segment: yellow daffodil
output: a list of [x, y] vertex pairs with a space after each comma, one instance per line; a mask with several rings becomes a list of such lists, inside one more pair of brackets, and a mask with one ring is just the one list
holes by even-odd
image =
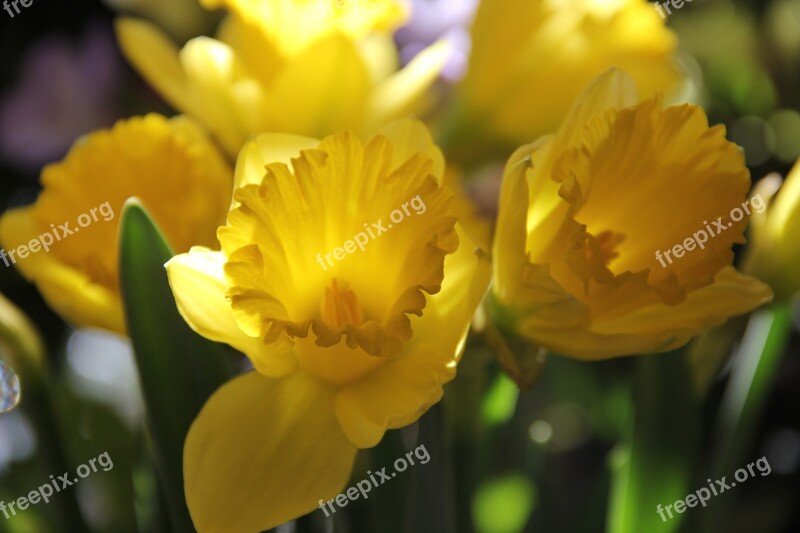
[[489, 283], [489, 262], [462, 231], [451, 213], [453, 195], [441, 185], [445, 161], [424, 126], [412, 120], [391, 124], [364, 142], [349, 132], [334, 134], [321, 141], [289, 135], [263, 134], [248, 141], [237, 162], [234, 204], [226, 225], [218, 231], [222, 252], [197, 247], [167, 262], [168, 275], [180, 312], [195, 331], [210, 339], [229, 344], [248, 355], [256, 370], [225, 384], [206, 404], [187, 436], [184, 455], [186, 497], [195, 524], [200, 532], [262, 531], [306, 513], [335, 496], [346, 485], [357, 449], [376, 446], [386, 430], [411, 424], [442, 397], [442, 385], [453, 378], [472, 316]]
[[0, 220], [0, 241], [4, 249], [3, 261], [14, 264], [26, 278], [34, 283], [52, 308], [66, 319], [78, 326], [95, 327], [124, 334], [125, 328], [118, 284], [117, 242], [118, 216], [125, 200], [132, 196], [139, 197], [153, 215], [176, 251], [185, 251], [195, 244], [213, 245], [215, 228], [224, 221], [231, 196], [233, 171], [196, 124], [182, 117], [170, 119], [153, 114], [118, 122], [112, 129], [98, 131], [78, 140], [63, 161], [45, 167], [42, 173], [43, 192], [32, 206], [9, 210]]
[[495, 317], [505, 326], [558, 353], [586, 359], [671, 350], [681, 346], [694, 335], [735, 315], [749, 311], [772, 298], [770, 289], [758, 281], [740, 274], [732, 266], [732, 244], [744, 242], [743, 231], [751, 208], [747, 196], [751, 181], [740, 149], [726, 140], [723, 126], [709, 128], [703, 109], [689, 104], [664, 108], [659, 97], [637, 104], [633, 81], [619, 70], [612, 70], [596, 80], [577, 102], [557, 133], [518, 149], [507, 164], [501, 195], [499, 217], [494, 244], [495, 277], [493, 288]]
[[641, 91], [642, 98], [648, 98], [671, 87], [681, 78], [672, 60], [677, 41], [650, 4], [643, 0], [485, 0], [480, 3], [472, 29], [473, 43], [468, 73], [461, 86], [462, 108], [461, 126], [468, 129], [487, 130], [502, 141], [518, 144], [555, 131], [581, 90], [595, 77], [615, 66], [630, 72]]
[[180, 50], [152, 25], [132, 19], [120, 20], [117, 27], [122, 48], [131, 62], [173, 106], [200, 119], [212, 130], [229, 153], [235, 156], [248, 136], [266, 131], [274, 131], [319, 137], [344, 129], [372, 132], [382, 125], [413, 112], [422, 104], [427, 90], [447, 60], [448, 50], [444, 44], [433, 45], [401, 70], [397, 69], [397, 55], [390, 33], [407, 15], [397, 0], [359, 0], [350, 4], [320, 0], [205, 0], [207, 7], [226, 6], [230, 12], [216, 38], [202, 37], [192, 39]]
[[800, 161], [799, 159], [781, 187], [779, 175], [771, 175], [758, 182], [754, 190], [754, 194], [759, 194], [766, 202], [770, 202], [768, 210], [753, 214], [753, 219], [751, 244], [745, 257], [744, 270], [764, 280], [773, 288], [780, 299], [788, 299], [800, 291], [800, 275], [797, 270], [800, 263], [800, 247], [797, 237], [800, 232]]

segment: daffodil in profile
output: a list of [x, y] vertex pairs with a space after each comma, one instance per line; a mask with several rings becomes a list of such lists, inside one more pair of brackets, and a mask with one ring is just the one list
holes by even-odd
[[472, 27], [472, 48], [467, 75], [460, 86], [461, 106], [460, 127], [492, 135], [501, 142], [517, 145], [555, 131], [581, 90], [593, 79], [611, 67], [619, 67], [629, 72], [639, 87], [641, 97], [646, 99], [673, 87], [682, 78], [673, 60], [677, 39], [667, 28], [650, 3], [643, 0], [486, 0], [481, 2]]
[[453, 194], [441, 185], [445, 161], [425, 128], [416, 121], [393, 123], [365, 141], [346, 131], [319, 140], [282, 134], [262, 134], [248, 141], [237, 161], [234, 203], [226, 225], [219, 230], [220, 253], [199, 246], [167, 263], [168, 276], [181, 313], [193, 329], [209, 339], [229, 344], [248, 356], [256, 369], [227, 383], [207, 402], [188, 434], [184, 454], [186, 497], [195, 525], [200, 532], [262, 531], [304, 514], [338, 494], [348, 481], [356, 450], [377, 445], [386, 430], [411, 424], [442, 397], [442, 385], [454, 377], [470, 321], [489, 283], [489, 261], [461, 230], [452, 214]]
[[343, 3], [338, 0], [204, 0], [206, 7], [226, 7], [229, 13], [215, 37], [199, 37], [191, 40], [180, 49], [152, 25], [135, 19], [121, 19], [117, 26], [119, 39], [126, 56], [147, 80], [175, 107], [200, 119], [217, 137], [231, 155], [235, 156], [248, 136], [266, 131], [274, 131], [319, 137], [344, 129], [370, 133], [394, 119], [416, 112], [425, 103], [428, 90], [448, 58], [448, 48], [442, 43], [431, 46], [402, 69], [398, 69], [398, 59], [391, 33], [408, 15], [398, 0], [361, 0]]
[[744, 242], [750, 181], [741, 150], [726, 140], [723, 126], [709, 127], [703, 110], [692, 104], [664, 107], [659, 97], [637, 104], [634, 81], [617, 69], [600, 76], [580, 97], [557, 133], [517, 149], [506, 166], [494, 247], [493, 313], [500, 324], [555, 352], [584, 359], [596, 359], [631, 354], [666, 351], [680, 347], [699, 332], [771, 300], [771, 290], [758, 280], [742, 275], [732, 265], [734, 244]]
[[762, 279], [772, 287], [779, 299], [786, 300], [800, 292], [800, 276], [798, 268], [800, 264], [800, 247], [797, 236], [800, 232], [800, 161], [799, 159], [782, 184], [779, 176], [775, 174], [766, 177], [758, 182], [753, 192], [764, 200], [764, 208], [769, 202], [769, 207], [753, 213], [753, 218], [751, 242], [745, 257], [744, 270]]
[[176, 251], [186, 251], [194, 244], [214, 245], [216, 229], [224, 220], [231, 198], [233, 171], [196, 123], [182, 117], [170, 119], [153, 114], [120, 121], [110, 129], [96, 131], [78, 140], [63, 161], [49, 165], [42, 172], [43, 191], [33, 205], [9, 210], [0, 219], [0, 242], [6, 252], [17, 250], [13, 260], [17, 269], [36, 286], [50, 306], [66, 320], [77, 326], [101, 328], [119, 333], [126, 332], [120, 298], [117, 246], [118, 216], [125, 201], [132, 196], [139, 197], [159, 224], [169, 242]]

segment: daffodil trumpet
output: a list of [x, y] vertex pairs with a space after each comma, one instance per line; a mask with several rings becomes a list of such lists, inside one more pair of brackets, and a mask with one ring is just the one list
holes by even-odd
[[742, 275], [732, 265], [734, 244], [744, 243], [745, 214], [698, 249], [663, 268], [656, 253], [684, 241], [699, 225], [741, 206], [751, 186], [741, 149], [726, 140], [723, 126], [709, 127], [703, 109], [689, 104], [664, 107], [660, 96], [638, 103], [634, 81], [622, 71], [614, 68], [593, 82], [578, 100], [557, 132], [517, 149], [506, 165], [494, 246], [494, 278], [490, 310], [503, 326], [556, 353], [591, 360], [634, 354], [670, 351], [684, 345], [694, 335], [735, 315], [745, 313], [772, 299], [772, 291], [758, 280]]

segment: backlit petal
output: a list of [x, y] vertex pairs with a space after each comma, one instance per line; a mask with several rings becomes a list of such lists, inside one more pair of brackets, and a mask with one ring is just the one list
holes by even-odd
[[184, 471], [187, 502], [196, 528], [203, 533], [220, 533], [267, 530], [313, 510], [319, 505], [319, 500], [330, 500], [346, 486], [357, 450], [343, 434], [333, 413], [332, 391], [300, 372], [280, 379], [265, 378], [254, 371], [227, 383], [211, 397], [192, 426], [186, 440], [184, 455]]
[[264, 344], [260, 338], [247, 336], [238, 326], [225, 295], [227, 289], [223, 269], [225, 258], [223, 254], [200, 247], [194, 247], [187, 253], [177, 255], [166, 264], [169, 281], [179, 310], [181, 314], [194, 331], [211, 340], [228, 344], [248, 356], [257, 370], [265, 376], [281, 377], [295, 369], [296, 363], [288, 347], [282, 351]]

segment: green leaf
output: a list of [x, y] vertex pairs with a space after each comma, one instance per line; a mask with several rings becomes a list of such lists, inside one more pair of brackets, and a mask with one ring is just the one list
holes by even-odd
[[695, 396], [685, 353], [681, 351], [667, 354], [643, 356], [638, 360], [635, 390], [636, 412], [629, 439], [613, 452], [611, 457], [612, 483], [608, 517], [608, 531], [612, 533], [671, 532], [678, 528], [684, 515], [672, 511], [672, 519], [665, 511], [663, 520], [658, 512], [658, 505], [664, 507], [686, 497], [690, 490], [690, 480], [699, 444], [699, 407]]
[[[782, 302], [757, 311], [750, 316], [730, 374], [717, 416], [716, 439], [714, 454], [714, 477], [732, 476], [735, 470], [758, 458], [751, 450], [765, 404], [790, 339], [792, 324], [792, 303]], [[716, 527], [732, 516], [731, 508], [736, 502], [725, 493], [703, 517], [704, 527]]]
[[735, 361], [720, 408], [717, 433], [719, 447], [716, 474], [721, 475], [727, 474], [752, 459], [745, 454], [750, 447], [755, 430], [790, 336], [792, 319], [791, 304], [784, 303], [756, 311], [750, 318]]
[[226, 359], [223, 347], [206, 340], [193, 332], [179, 314], [169, 285], [164, 264], [174, 255], [151, 218], [137, 199], [131, 198], [124, 206], [121, 218], [120, 239], [120, 265], [121, 287], [129, 334], [133, 343], [154, 451], [154, 459], [174, 531], [193, 531], [192, 523], [186, 506], [183, 488], [183, 445], [190, 426], [209, 396], [232, 375], [231, 362]]

